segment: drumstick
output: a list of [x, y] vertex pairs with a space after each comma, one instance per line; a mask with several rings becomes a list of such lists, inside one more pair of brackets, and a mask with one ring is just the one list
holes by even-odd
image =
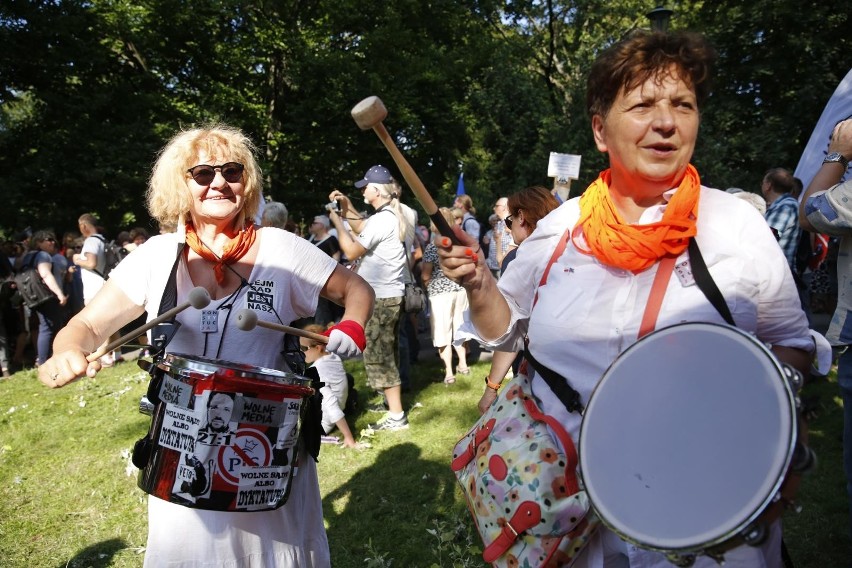
[[245, 331], [249, 331], [259, 326], [269, 329], [315, 340], [324, 344], [328, 343], [329, 339], [327, 336], [304, 330], [297, 328], [265, 321], [259, 320], [256, 312], [248, 309], [242, 309], [237, 312], [236, 323], [238, 328]]
[[110, 352], [141, 335], [150, 329], [163, 322], [171, 319], [184, 310], [190, 307], [197, 309], [202, 309], [209, 305], [211, 299], [207, 290], [202, 287], [195, 287], [190, 291], [187, 301], [167, 311], [141, 326], [115, 340], [104, 347], [100, 348], [93, 353], [87, 356], [87, 361], [92, 362]]

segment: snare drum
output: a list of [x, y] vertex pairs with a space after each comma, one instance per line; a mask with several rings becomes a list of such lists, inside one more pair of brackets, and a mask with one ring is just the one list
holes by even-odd
[[274, 370], [207, 358], [168, 353], [157, 366], [154, 379], [160, 383], [153, 391], [156, 397], [151, 428], [147, 438], [147, 464], [140, 470], [138, 485], [150, 495], [188, 507], [224, 511], [256, 511], [278, 508], [286, 502], [296, 462], [298, 437], [304, 400], [315, 392], [308, 378]]
[[579, 435], [579, 467], [591, 502], [605, 524], [623, 538], [642, 548], [664, 552], [673, 563], [688, 566], [701, 553], [720, 559], [725, 550], [752, 540], [773, 508], [772, 519], [781, 512], [780, 498], [797, 438], [796, 372], [780, 364], [767, 347], [748, 334], [731, 326], [703, 323], [686, 323], [663, 328], [643, 338], [623, 352], [608, 369], [589, 399]]

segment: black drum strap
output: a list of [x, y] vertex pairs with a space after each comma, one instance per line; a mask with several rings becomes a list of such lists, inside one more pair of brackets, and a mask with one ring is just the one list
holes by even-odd
[[695, 238], [691, 238], [688, 245], [688, 252], [693, 276], [698, 287], [704, 294], [710, 302], [728, 324], [736, 328], [736, 324], [721, 292], [710, 274], [699, 248]]
[[567, 379], [556, 372], [537, 361], [530, 351], [528, 346], [529, 340], [525, 335], [524, 342], [524, 349], [521, 354], [526, 359], [536, 372], [548, 385], [551, 390], [563, 404], [569, 412], [575, 412], [582, 413], [584, 408], [579, 393], [572, 387]]
[[[163, 293], [158, 311], [158, 316], [177, 306], [177, 292], [176, 275], [180, 262], [185, 243], [178, 243], [176, 257]], [[153, 328], [151, 336], [151, 344], [154, 349], [154, 358], [162, 356], [166, 346], [180, 327], [180, 323], [175, 319], [159, 324]]]

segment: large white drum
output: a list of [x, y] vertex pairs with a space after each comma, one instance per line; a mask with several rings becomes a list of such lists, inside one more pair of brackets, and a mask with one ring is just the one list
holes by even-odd
[[637, 341], [614, 361], [590, 397], [580, 431], [579, 458], [582, 477], [591, 502], [604, 523], [623, 538], [643, 548], [660, 551], [685, 564], [696, 554], [718, 555], [720, 551], [750, 539], [767, 508], [779, 498], [797, 438], [797, 409], [792, 385], [794, 372], [780, 364], [767, 347], [748, 334], [730, 326], [702, 323], [685, 323], [661, 329]]

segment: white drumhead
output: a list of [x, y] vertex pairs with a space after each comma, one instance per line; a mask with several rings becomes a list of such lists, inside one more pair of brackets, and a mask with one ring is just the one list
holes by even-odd
[[624, 537], [641, 546], [664, 551], [691, 551], [729, 539], [747, 526], [768, 504], [779, 488], [789, 463], [795, 432], [793, 397], [781, 368], [771, 353], [751, 336], [728, 326], [702, 323], [688, 323], [657, 330], [627, 349], [609, 368], [591, 396], [582, 422], [579, 445], [581, 473], [591, 501], [605, 523]]

